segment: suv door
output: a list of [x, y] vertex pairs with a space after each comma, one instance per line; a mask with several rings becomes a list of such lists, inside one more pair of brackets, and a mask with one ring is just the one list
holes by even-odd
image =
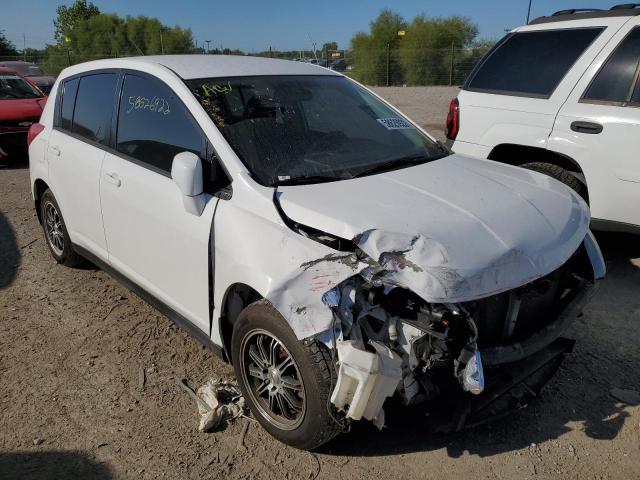
[[209, 278], [210, 267], [209, 246], [213, 215], [218, 198], [208, 195], [205, 209], [201, 216], [196, 216], [185, 211], [181, 192], [170, 176], [173, 158], [178, 152], [191, 151], [202, 157], [204, 167], [211, 159], [206, 156], [206, 139], [194, 119], [175, 93], [164, 83], [154, 77], [137, 72], [124, 75], [117, 116], [118, 123], [113, 152], [107, 153], [103, 163], [100, 184], [102, 211], [110, 264], [138, 285], [208, 334], [210, 329]]
[[105, 149], [110, 140], [112, 116], [117, 84], [117, 72], [100, 72], [67, 79], [60, 84], [58, 95], [60, 96], [54, 118], [54, 126], [49, 141], [48, 154], [50, 185], [63, 213], [68, 232], [73, 243], [85, 248], [103, 260], [107, 260], [106, 242], [101, 215], [99, 189], [100, 171], [105, 154]]
[[[560, 111], [549, 140], [549, 149], [567, 155], [578, 162], [585, 176], [592, 215], [595, 220], [604, 220], [636, 225], [640, 224], [640, 21], [636, 17], [630, 22], [631, 26], [619, 32], [608, 46], [595, 60]], [[607, 226], [600, 223], [600, 228]]]

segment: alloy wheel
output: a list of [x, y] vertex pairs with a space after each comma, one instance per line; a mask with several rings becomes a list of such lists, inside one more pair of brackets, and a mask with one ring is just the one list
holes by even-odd
[[240, 353], [241, 369], [244, 383], [247, 387], [251, 399], [265, 419], [278, 428], [285, 430], [292, 430], [296, 428], [302, 423], [306, 410], [305, 389], [299, 369], [293, 357], [283, 343], [272, 334], [259, 328], [248, 333], [242, 341]]
[[45, 225], [45, 231], [48, 243], [56, 255], [61, 256], [64, 250], [64, 236], [61, 217], [57, 209], [51, 202], [47, 202], [44, 209]]

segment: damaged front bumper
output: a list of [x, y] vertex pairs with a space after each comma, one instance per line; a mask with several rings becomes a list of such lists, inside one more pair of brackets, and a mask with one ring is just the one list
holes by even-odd
[[327, 344], [337, 352], [337, 380], [331, 399], [336, 409], [350, 420], [369, 419], [380, 428], [384, 425], [384, 401], [395, 394], [406, 405], [436, 405], [444, 399], [449, 413], [433, 416], [440, 420], [439, 430], [455, 430], [484, 422], [527, 405], [553, 375], [573, 346], [573, 341], [561, 336], [594, 294], [598, 279], [604, 276], [604, 261], [590, 231], [582, 245], [567, 262], [555, 271], [524, 286], [486, 298], [455, 304], [438, 304], [428, 303], [410, 291], [387, 281], [373, 269], [366, 269], [325, 293], [322, 301], [332, 310], [334, 319]]

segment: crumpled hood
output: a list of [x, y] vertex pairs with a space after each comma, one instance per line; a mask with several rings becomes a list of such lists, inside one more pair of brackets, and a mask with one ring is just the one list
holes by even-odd
[[312, 185], [279, 187], [278, 200], [285, 214], [294, 221], [346, 239], [353, 239], [362, 250], [387, 270], [389, 281], [409, 288], [429, 302], [462, 302], [480, 298], [518, 287], [551, 272], [566, 262], [584, 240], [590, 220], [589, 208], [580, 197], [560, 182], [538, 173], [489, 161], [452, 155], [443, 159], [417, 166], [357, 179]]

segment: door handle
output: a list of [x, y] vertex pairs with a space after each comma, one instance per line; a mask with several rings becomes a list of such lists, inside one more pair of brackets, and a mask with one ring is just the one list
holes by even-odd
[[600, 134], [603, 130], [603, 126], [598, 123], [582, 121], [573, 121], [570, 127], [572, 131], [580, 133], [591, 134]]
[[60, 156], [61, 152], [58, 146], [50, 146], [49, 148], [49, 152], [55, 156]]
[[117, 187], [120, 187], [122, 183], [119, 177], [116, 173], [105, 173], [104, 176], [107, 181]]

